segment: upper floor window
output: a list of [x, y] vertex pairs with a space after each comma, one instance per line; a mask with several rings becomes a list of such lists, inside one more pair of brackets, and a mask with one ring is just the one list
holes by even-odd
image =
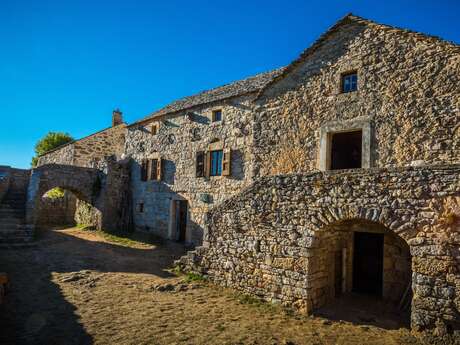
[[153, 123], [151, 126], [151, 134], [153, 135], [157, 135], [159, 131], [159, 123]]
[[342, 75], [342, 79], [341, 84], [342, 88], [342, 92], [345, 93], [356, 91], [358, 87], [357, 82], [358, 80], [356, 71], [355, 72], [349, 73]]
[[220, 109], [212, 111], [212, 122], [217, 122], [222, 120], [222, 111], [223, 110]]
[[362, 167], [362, 130], [351, 130], [353, 131], [345, 132], [331, 133], [330, 144], [330, 170], [347, 169], [356, 169]]
[[215, 151], [211, 151], [210, 164], [210, 175], [213, 176], [221, 176], [222, 174], [222, 166], [223, 150], [217, 150]]

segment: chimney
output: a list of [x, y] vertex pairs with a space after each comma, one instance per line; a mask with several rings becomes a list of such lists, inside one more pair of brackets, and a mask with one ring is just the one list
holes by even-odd
[[118, 108], [114, 110], [113, 109], [112, 120], [112, 127], [119, 125], [123, 123], [122, 113]]

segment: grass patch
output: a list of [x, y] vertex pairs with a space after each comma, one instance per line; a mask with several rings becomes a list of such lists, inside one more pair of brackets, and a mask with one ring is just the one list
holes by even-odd
[[246, 294], [236, 294], [235, 296], [239, 303], [242, 304], [250, 305], [258, 308], [262, 308], [264, 310], [272, 312], [279, 311], [279, 306], [275, 304], [267, 302], [259, 298]]
[[162, 243], [162, 239], [152, 234], [144, 233], [111, 233], [101, 230], [97, 230], [92, 226], [87, 225], [83, 224], [78, 224], [75, 226], [79, 229], [86, 231], [94, 231], [105, 240], [109, 242], [117, 244], [128, 247], [136, 247], [149, 245], [158, 245]]
[[193, 282], [202, 282], [208, 280], [203, 275], [193, 272], [187, 272], [185, 275], [184, 281], [188, 283]]

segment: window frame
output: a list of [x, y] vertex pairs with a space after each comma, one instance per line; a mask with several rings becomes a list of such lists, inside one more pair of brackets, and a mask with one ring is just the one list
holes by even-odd
[[[210, 176], [222, 176], [223, 160], [223, 151], [224, 150], [221, 149], [217, 150], [211, 150], [210, 153], [210, 170], [209, 172]], [[214, 156], [217, 155], [217, 157]]]
[[150, 129], [151, 135], [154, 136], [158, 135], [159, 131], [159, 126], [160, 128], [159, 122], [155, 122], [151, 124]]
[[[350, 71], [341, 74], [340, 85], [340, 92], [345, 94], [352, 93], [358, 91], [358, 72], [355, 70], [351, 71]], [[346, 78], [352, 77], [355, 76], [356, 76], [355, 88], [353, 90], [352, 88], [349, 90], [345, 90], [345, 82]], [[350, 87], [354, 84], [352, 83], [354, 82], [350, 81], [351, 85]]]
[[361, 168], [366, 169], [371, 168], [373, 163], [375, 153], [373, 152], [372, 141], [373, 136], [372, 119], [367, 116], [363, 116], [351, 120], [337, 121], [333, 121], [322, 125], [319, 129], [319, 140], [318, 168], [321, 171], [329, 171], [330, 163], [330, 147], [331, 143], [330, 140], [333, 133], [342, 132], [349, 132], [361, 129], [362, 133], [361, 167]]
[[152, 158], [154, 159], [150, 159], [150, 173], [149, 180], [150, 180], [159, 181], [158, 170], [159, 159], [157, 158]]
[[[223, 117], [223, 110], [221, 109], [214, 109], [216, 110], [212, 110], [212, 119], [211, 119], [213, 123], [216, 122], [221, 122]], [[217, 113], [221, 114], [219, 115], [219, 119], [216, 119], [216, 115]]]

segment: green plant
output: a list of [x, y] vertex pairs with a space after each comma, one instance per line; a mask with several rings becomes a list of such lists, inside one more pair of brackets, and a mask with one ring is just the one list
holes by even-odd
[[206, 281], [208, 279], [202, 275], [198, 273], [192, 272], [187, 272], [184, 279], [187, 283], [192, 282]]
[[38, 162], [38, 157], [53, 149], [70, 142], [74, 140], [68, 133], [58, 132], [49, 132], [37, 142], [34, 147], [35, 155], [32, 159], [31, 163], [32, 167], [36, 167]]
[[57, 187], [50, 190], [44, 194], [44, 197], [51, 199], [59, 199], [64, 197], [64, 190], [61, 188]]

